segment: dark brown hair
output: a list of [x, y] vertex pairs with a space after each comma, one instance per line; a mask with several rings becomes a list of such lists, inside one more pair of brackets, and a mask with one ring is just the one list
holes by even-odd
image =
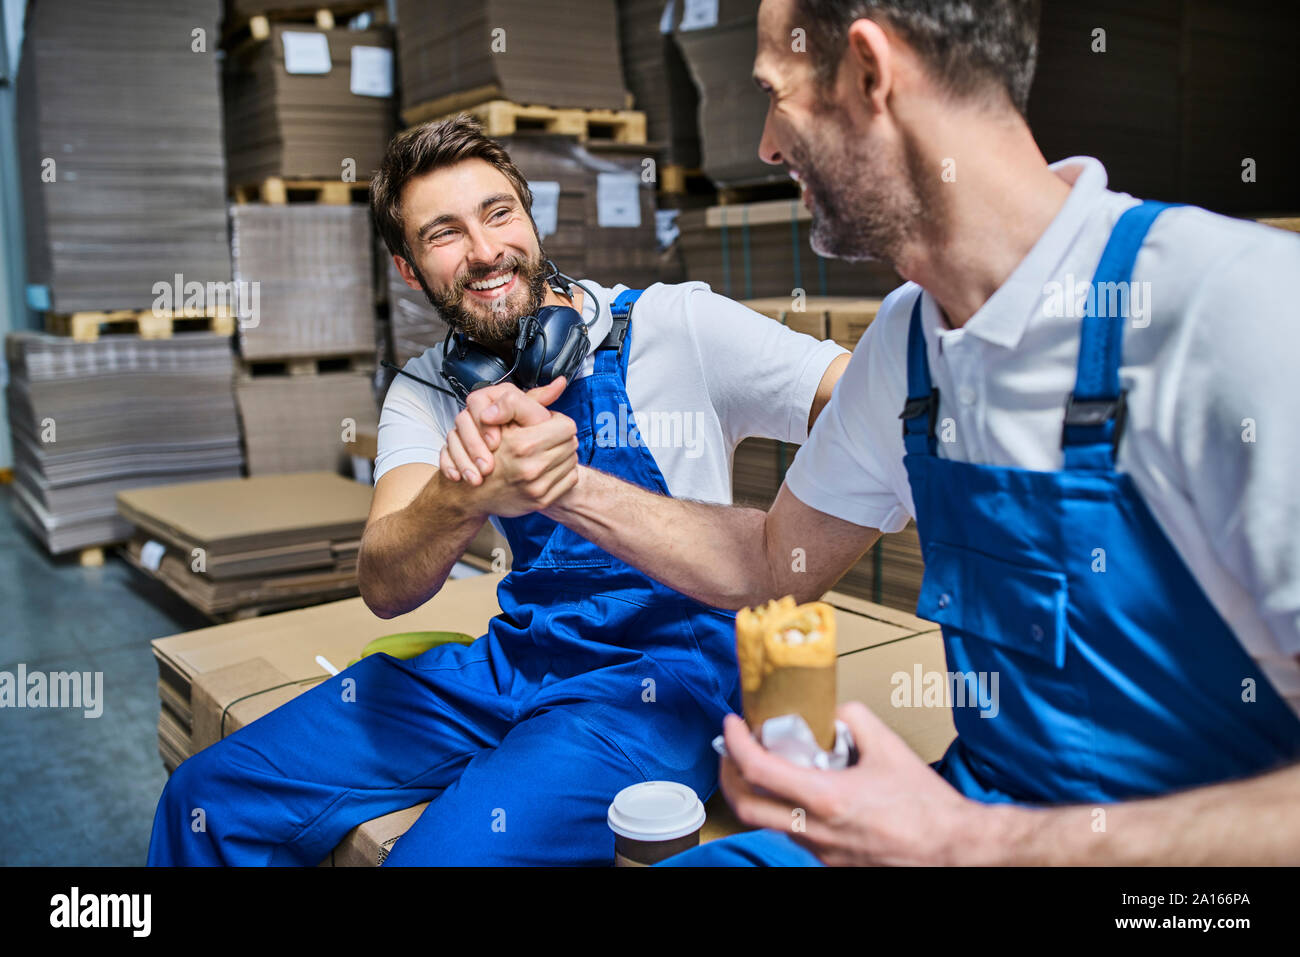
[[809, 47], [816, 57], [815, 75], [820, 86], [826, 88], [833, 79], [846, 48], [848, 27], [859, 18], [885, 20], [910, 44], [942, 85], [953, 94], [970, 96], [990, 87], [1004, 91], [1017, 110], [1024, 115], [1036, 64], [1040, 8], [1039, 0], [797, 0], [794, 10], [795, 26], [806, 26]]
[[400, 199], [406, 184], [414, 177], [473, 158], [482, 159], [497, 168], [511, 183], [531, 221], [532, 194], [526, 180], [503, 147], [485, 134], [480, 123], [467, 113], [439, 121], [426, 123], [401, 132], [389, 143], [383, 162], [370, 184], [370, 204], [375, 226], [390, 252], [410, 262], [412, 258], [405, 237]]

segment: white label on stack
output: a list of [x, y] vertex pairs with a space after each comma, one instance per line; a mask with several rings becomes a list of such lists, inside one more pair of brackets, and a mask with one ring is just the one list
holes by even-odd
[[284, 31], [282, 35], [285, 69], [289, 74], [325, 74], [330, 72], [331, 63], [327, 38], [323, 33], [316, 33], [296, 31]]
[[718, 0], [684, 0], [683, 14], [679, 29], [684, 31], [688, 30], [701, 29], [716, 26], [718, 21]]
[[391, 97], [393, 93], [393, 63], [392, 52], [389, 48], [366, 46], [354, 46], [351, 51], [351, 70], [350, 87], [352, 94], [376, 97]]
[[667, 34], [671, 33], [675, 10], [675, 0], [668, 0], [662, 12], [659, 28], [661, 34]]
[[640, 180], [636, 173], [597, 173], [597, 207], [598, 227], [637, 227], [641, 226], [640, 201]]
[[560, 192], [560, 184], [556, 181], [530, 181], [528, 185], [533, 195], [533, 202], [531, 211], [539, 233], [542, 238], [558, 232], [558, 204]]
[[151, 571], [157, 572], [166, 549], [164, 544], [155, 540], [148, 540], [141, 548], [140, 561], [143, 566]]
[[658, 243], [661, 249], [667, 249], [680, 234], [680, 230], [675, 221], [680, 210], [668, 209], [666, 210], [656, 210], [656, 233]]

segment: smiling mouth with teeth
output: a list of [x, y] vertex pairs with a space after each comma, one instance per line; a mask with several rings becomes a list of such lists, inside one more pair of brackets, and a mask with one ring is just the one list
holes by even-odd
[[507, 284], [515, 277], [516, 269], [509, 272], [467, 284], [466, 288], [470, 289], [477, 292], [487, 292]]

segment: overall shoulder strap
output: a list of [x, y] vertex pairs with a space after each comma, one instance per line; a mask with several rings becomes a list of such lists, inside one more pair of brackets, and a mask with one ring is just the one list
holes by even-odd
[[938, 417], [939, 391], [932, 387], [921, 318], [922, 292], [917, 295], [911, 314], [908, 338], [907, 373], [907, 400], [900, 417], [903, 421], [903, 438], [907, 454], [934, 455], [937, 449], [935, 429]]
[[[626, 369], [626, 359], [623, 348], [628, 338], [632, 308], [643, 292], [639, 289], [628, 289], [618, 295], [610, 306], [613, 322], [609, 333], [596, 350], [597, 372], [607, 372], [617, 368], [625, 375]], [[607, 354], [613, 352], [612, 356]]]
[[1117, 220], [1092, 279], [1085, 315], [1082, 321], [1076, 385], [1067, 402], [1062, 438], [1066, 469], [1113, 469], [1116, 451], [1123, 430], [1125, 414], [1125, 396], [1119, 381], [1124, 325], [1131, 313], [1131, 280], [1134, 263], [1151, 226], [1159, 214], [1174, 204], [1146, 201], [1125, 211]]

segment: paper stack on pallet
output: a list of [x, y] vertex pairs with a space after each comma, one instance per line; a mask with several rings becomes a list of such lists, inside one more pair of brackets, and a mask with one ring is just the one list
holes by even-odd
[[349, 442], [359, 431], [378, 427], [378, 411], [368, 372], [341, 370], [302, 375], [241, 375], [234, 384], [245, 443], [249, 476], [317, 470], [351, 473]]
[[[421, 608], [387, 622], [376, 619], [358, 599], [203, 629], [155, 640], [152, 645], [159, 672], [159, 752], [169, 772], [190, 755], [227, 736], [329, 678], [315, 659], [319, 654], [341, 670], [373, 639], [393, 633], [427, 630], [455, 630], [476, 637], [486, 632], [490, 618], [499, 611], [495, 593], [501, 576], [485, 575], [451, 582]], [[895, 675], [940, 672], [945, 669], [944, 649], [937, 625], [907, 614], [831, 591], [823, 599], [834, 607], [837, 625], [839, 702], [862, 701], [885, 721], [924, 761], [938, 760], [956, 734], [948, 707], [897, 707]], [[357, 825], [323, 863], [341, 866], [377, 866], [428, 805], [422, 803]], [[712, 800], [701, 838], [707, 842], [740, 829], [720, 801]]]
[[903, 282], [892, 269], [879, 262], [857, 262], [817, 256], [810, 244], [811, 215], [799, 199], [776, 200], [681, 211], [676, 220], [681, 233], [678, 242], [688, 279], [708, 282], [713, 291], [737, 299], [792, 296], [795, 289], [802, 289], [807, 296], [882, 297]]
[[325, 30], [295, 24], [271, 26], [270, 37], [238, 47], [229, 57], [225, 78], [226, 133], [230, 182], [247, 185], [271, 177], [338, 179], [349, 171], [356, 180], [368, 180], [379, 165], [394, 127], [392, 43], [387, 29], [355, 30], [339, 29]]
[[356, 594], [356, 557], [370, 502], [370, 487], [330, 473], [312, 472], [126, 490], [117, 495], [118, 511], [136, 530], [126, 550], [129, 561], [160, 580], [191, 604], [208, 615], [246, 614], [311, 604]]
[[124, 540], [131, 526], [117, 515], [114, 497], [121, 489], [239, 475], [242, 461], [232, 388], [233, 362], [229, 337], [208, 333], [179, 333], [170, 338], [145, 340], [133, 335], [106, 336], [95, 342], [84, 342], [25, 331], [6, 338], [9, 378], [6, 393], [15, 460], [15, 508], [53, 554]]
[[562, 3], [537, 4], [536, 0], [481, 0], [475, 3], [446, 4], [437, 0], [397, 0], [397, 40], [404, 111], [427, 101], [475, 90], [485, 90], [479, 101], [500, 97], [517, 103], [592, 109], [625, 109], [626, 99], [619, 53], [616, 11], [610, 0], [568, 0]]
[[698, 93], [671, 32], [675, 6], [665, 0], [619, 0], [618, 6], [621, 55], [627, 84], [635, 99], [636, 108], [646, 114], [648, 141], [663, 144], [662, 162], [689, 168], [698, 167], [700, 162], [700, 137], [698, 125]]
[[706, 0], [681, 4], [680, 12], [670, 14], [674, 37], [699, 92], [699, 124], [703, 172], [720, 187], [784, 181], [787, 177], [784, 169], [764, 163], [756, 154], [768, 108], [768, 100], [750, 78], [757, 47], [757, 4], [751, 0]]
[[421, 289], [411, 289], [403, 279], [389, 256], [387, 283], [389, 303], [389, 322], [393, 362], [402, 367], [410, 358], [421, 355], [429, 348], [441, 349], [449, 327]]
[[[216, 53], [220, 0], [45, 0], [29, 5], [18, 86], [20, 151], [28, 242], [27, 256], [33, 308], [60, 311], [150, 308], [156, 298], [154, 284], [181, 274], [186, 281], [229, 283], [231, 272], [227, 237], [221, 107]], [[197, 30], [204, 31], [206, 50], [193, 49]]]
[[374, 347], [373, 253], [368, 207], [294, 203], [283, 205], [242, 204], [231, 206], [233, 259], [236, 280], [259, 285], [256, 315], [240, 314], [238, 328], [240, 351], [245, 360], [257, 360], [370, 354]]

